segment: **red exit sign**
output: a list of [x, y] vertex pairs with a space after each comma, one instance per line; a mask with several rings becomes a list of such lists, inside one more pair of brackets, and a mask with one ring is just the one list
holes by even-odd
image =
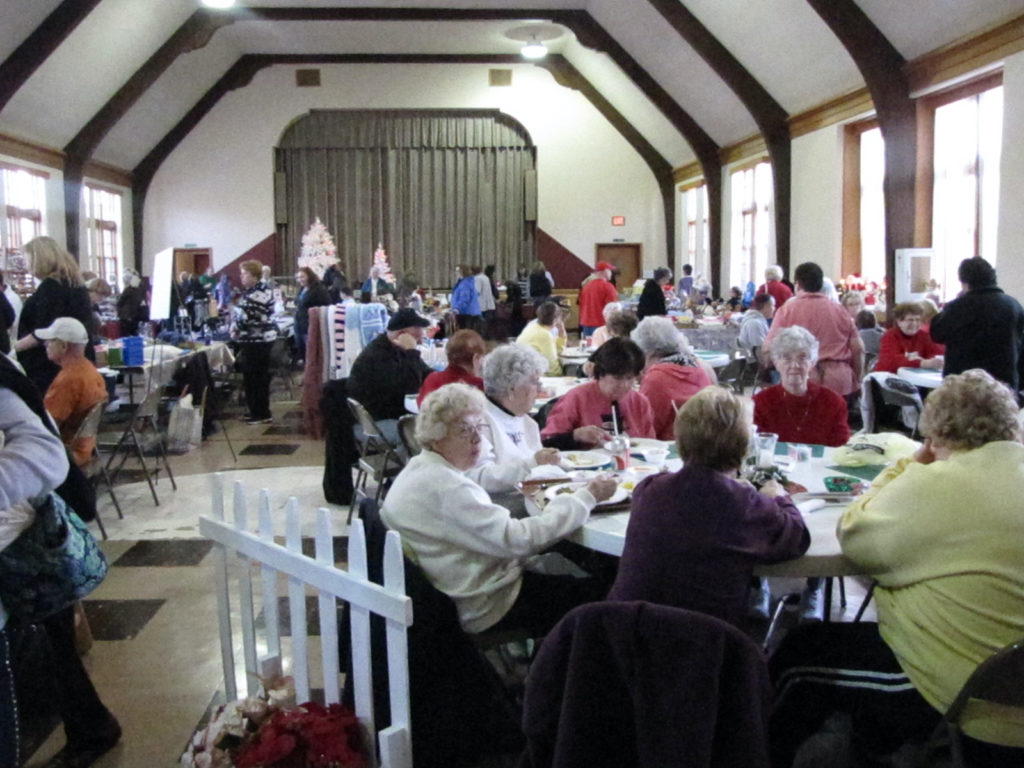
[[611, 222], [612, 226], [619, 227], [624, 226], [626, 221], [625, 216], [611, 216]]

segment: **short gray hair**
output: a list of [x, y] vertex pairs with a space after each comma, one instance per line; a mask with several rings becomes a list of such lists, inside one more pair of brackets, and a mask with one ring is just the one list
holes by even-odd
[[506, 344], [496, 348], [483, 359], [482, 376], [484, 383], [484, 392], [489, 396], [497, 398], [505, 397], [526, 379], [544, 374], [550, 366], [548, 361], [534, 348], [519, 344]]
[[646, 356], [669, 357], [689, 350], [689, 345], [684, 335], [677, 330], [671, 320], [662, 316], [651, 316], [643, 318], [629, 336], [641, 349]]
[[779, 359], [786, 355], [796, 352], [804, 352], [810, 355], [812, 365], [817, 362], [819, 351], [819, 342], [807, 329], [801, 326], [795, 325], [784, 329], [775, 336], [771, 344], [771, 355], [773, 360]]
[[784, 276], [784, 270], [778, 265], [771, 265], [765, 269], [765, 277], [769, 280], [781, 280]]
[[478, 389], [462, 383], [452, 383], [441, 387], [426, 396], [420, 406], [420, 411], [416, 421], [415, 436], [418, 441], [425, 446], [430, 447], [447, 436], [450, 428], [454, 423], [468, 415], [478, 415], [483, 416], [486, 402], [483, 395]]

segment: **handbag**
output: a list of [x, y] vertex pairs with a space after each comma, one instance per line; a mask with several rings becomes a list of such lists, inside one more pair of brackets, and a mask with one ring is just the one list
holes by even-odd
[[34, 522], [10, 545], [0, 553], [0, 601], [9, 614], [25, 622], [34, 623], [41, 621], [74, 603], [94, 590], [102, 581], [108, 571], [108, 564], [95, 539], [75, 512], [68, 507], [58, 494], [50, 493], [35, 500], [36, 516]]

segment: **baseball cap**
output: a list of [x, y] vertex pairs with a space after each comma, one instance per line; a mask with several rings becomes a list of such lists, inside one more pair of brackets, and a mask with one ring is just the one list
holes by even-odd
[[411, 327], [427, 327], [431, 325], [430, 321], [420, 315], [413, 309], [406, 307], [398, 310], [390, 320], [387, 326], [387, 330], [393, 331]]
[[594, 271], [601, 271], [603, 270], [614, 271], [615, 267], [607, 262], [600, 262], [595, 266]]
[[71, 317], [59, 317], [48, 327], [34, 332], [35, 337], [41, 340], [57, 339], [68, 342], [80, 344], [88, 344], [89, 338], [86, 329], [80, 321]]

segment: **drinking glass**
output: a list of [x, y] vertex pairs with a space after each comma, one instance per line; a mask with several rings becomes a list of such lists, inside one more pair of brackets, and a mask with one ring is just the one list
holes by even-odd
[[756, 454], [756, 466], [760, 469], [772, 468], [774, 461], [775, 449], [778, 439], [778, 435], [774, 433], [758, 433], [755, 438]]

